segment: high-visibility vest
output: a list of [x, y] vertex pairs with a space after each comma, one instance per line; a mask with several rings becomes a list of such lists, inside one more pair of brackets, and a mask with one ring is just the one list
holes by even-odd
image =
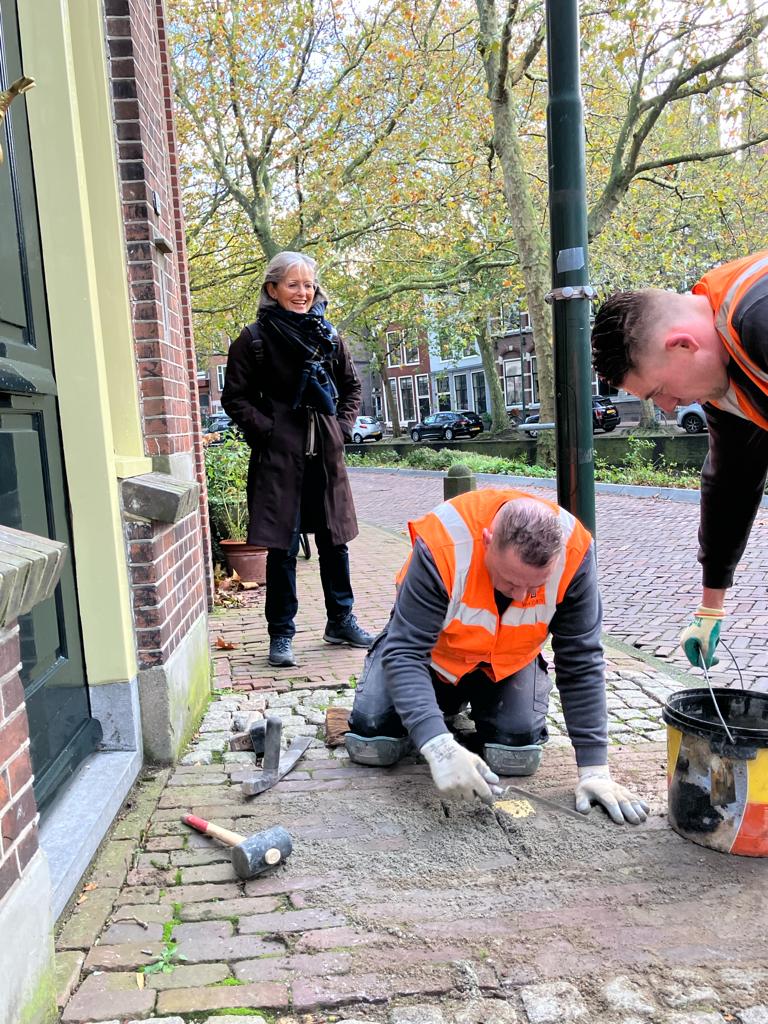
[[[431, 655], [431, 666], [446, 682], [455, 683], [480, 665], [494, 681], [502, 680], [530, 663], [540, 652], [548, 636], [550, 621], [590, 546], [592, 536], [575, 517], [554, 503], [536, 498], [559, 515], [565, 543], [547, 583], [521, 602], [512, 601], [500, 618], [491, 580], [485, 565], [485, 549], [482, 539], [483, 530], [490, 527], [497, 512], [509, 500], [532, 497], [518, 490], [489, 488], [469, 492], [445, 502], [424, 517], [408, 524], [413, 545], [419, 537], [430, 552], [449, 597], [448, 607], [441, 631]], [[410, 556], [396, 578], [399, 584], [404, 577], [410, 561]]]
[[[764, 292], [768, 272], [768, 250], [728, 263], [707, 273], [693, 286], [692, 293], [706, 296], [713, 310], [716, 329], [721, 340], [733, 362], [758, 391], [768, 397], [768, 373], [756, 365], [745, 350], [737, 329], [734, 324], [743, 302], [753, 298], [756, 284]], [[730, 379], [728, 394], [710, 403], [718, 408], [751, 421], [768, 431], [768, 420], [765, 413], [765, 403], [759, 409], [754, 398], [738, 379]]]

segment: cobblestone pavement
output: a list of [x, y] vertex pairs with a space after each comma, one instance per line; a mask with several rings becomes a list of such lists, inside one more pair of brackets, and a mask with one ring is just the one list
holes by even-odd
[[[605, 631], [613, 638], [669, 662], [672, 667], [688, 671], [689, 666], [678, 646], [678, 636], [700, 601], [700, 569], [696, 560], [699, 504], [605, 494], [596, 495], [599, 569], [604, 603]], [[727, 603], [728, 616], [723, 635], [738, 662], [748, 687], [768, 691], [768, 590], [768, 510], [760, 510]], [[357, 511], [361, 520], [402, 532], [408, 519], [424, 514], [442, 500], [442, 482], [439, 476], [402, 472], [371, 471], [350, 470]], [[728, 653], [721, 653], [721, 665], [711, 673], [714, 684], [727, 685], [739, 681]], [[553, 499], [554, 490], [530, 487], [529, 492]], [[479, 481], [479, 486], [494, 486], [487, 476]]]
[[[665, 755], [659, 709], [666, 694], [682, 684], [624, 648], [608, 646], [611, 761], [614, 775], [649, 798], [653, 815], [641, 828], [613, 826], [598, 810], [578, 821], [570, 813], [575, 772], [557, 704], [550, 709], [552, 738], [540, 770], [523, 788], [563, 807], [560, 811], [532, 800], [524, 811], [449, 806], [437, 798], [426, 767], [413, 757], [386, 771], [350, 765], [343, 748], [327, 749], [321, 739], [326, 708], [350, 705], [364, 652], [322, 645], [324, 614], [316, 558], [299, 564], [298, 668], [269, 669], [260, 592], [243, 594], [243, 606], [216, 612], [210, 628], [218, 691], [182, 765], [150, 775], [137, 787], [56, 939], [63, 1024], [145, 1021], [233, 1024], [536, 1024], [594, 1020], [614, 1024], [768, 1024], [768, 958], [763, 935], [768, 914], [764, 862], [720, 855], [682, 840], [668, 828], [665, 817]], [[295, 770], [268, 793], [245, 799], [239, 785], [253, 768], [250, 755], [228, 752], [229, 736], [268, 711], [282, 717], [285, 740], [303, 733], [314, 740]], [[350, 549], [360, 619], [374, 630], [386, 620], [392, 596], [391, 578], [408, 548], [396, 533], [366, 526]], [[184, 827], [179, 818], [189, 811], [247, 835], [280, 823], [291, 831], [295, 851], [276, 873], [244, 882], [235, 876], [227, 849]]]

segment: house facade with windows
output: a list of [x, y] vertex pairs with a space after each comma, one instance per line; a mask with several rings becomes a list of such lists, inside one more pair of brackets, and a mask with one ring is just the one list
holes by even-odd
[[211, 694], [207, 614], [212, 592], [203, 459], [169, 62], [162, 3], [152, 0], [0, 0], [0, 91], [27, 76], [37, 84], [14, 99], [0, 125], [0, 218], [0, 561], [0, 1021], [45, 1024], [56, 1020], [51, 931], [116, 817], [145, 760], [173, 763], [196, 727]]

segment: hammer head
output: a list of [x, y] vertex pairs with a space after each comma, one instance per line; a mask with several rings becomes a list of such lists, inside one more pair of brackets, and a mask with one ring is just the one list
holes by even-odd
[[237, 875], [243, 879], [252, 878], [278, 866], [292, 853], [292, 840], [288, 831], [280, 826], [274, 827], [250, 836], [237, 846], [233, 847], [231, 855], [232, 864]]

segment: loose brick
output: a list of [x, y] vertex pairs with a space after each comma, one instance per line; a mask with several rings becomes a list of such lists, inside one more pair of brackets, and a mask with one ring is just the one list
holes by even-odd
[[241, 917], [239, 923], [239, 930], [242, 934], [265, 933], [277, 933], [301, 931], [326, 927], [332, 928], [341, 926], [346, 924], [346, 919], [342, 916], [331, 911], [321, 910], [303, 910]]
[[273, 911], [279, 906], [279, 901], [274, 897], [249, 898], [223, 900], [216, 902], [199, 902], [182, 906], [180, 917], [182, 921], [189, 922], [204, 921], [258, 914], [265, 914]]
[[211, 985], [222, 981], [231, 976], [231, 972], [227, 964], [221, 963], [206, 963], [202, 964], [176, 966], [172, 972], [168, 973], [157, 972], [146, 976], [146, 986], [158, 990], [166, 990]]
[[135, 975], [131, 973], [108, 973], [86, 978], [78, 990], [66, 1005], [61, 1018], [62, 1024], [86, 1024], [86, 1022], [104, 1020], [117, 1014], [121, 1017], [143, 1015], [152, 1010], [156, 1000], [156, 993], [152, 990], [141, 990], [137, 987]]
[[448, 970], [433, 970], [422, 971], [417, 975], [387, 975], [374, 973], [345, 975], [329, 979], [303, 978], [294, 980], [291, 987], [293, 1008], [298, 1010], [307, 1011], [359, 1002], [383, 1002], [396, 996], [421, 994], [438, 995], [451, 991], [453, 987], [453, 976]]
[[164, 947], [161, 941], [139, 943], [128, 943], [116, 946], [100, 945], [94, 946], [87, 955], [84, 967], [86, 971], [105, 970], [109, 971], [126, 970], [134, 970], [141, 966], [147, 965], [157, 960], [161, 955]]
[[266, 983], [231, 987], [227, 986], [208, 988], [191, 988], [159, 993], [157, 1007], [158, 1013], [187, 1013], [230, 1008], [281, 1009], [288, 1006], [288, 991], [285, 985], [273, 983]]
[[117, 897], [117, 889], [97, 889], [93, 891], [83, 893], [83, 902], [77, 905], [61, 931], [56, 943], [58, 950], [87, 950], [94, 944], [111, 912], [114, 902]]
[[286, 950], [280, 942], [266, 940], [254, 935], [232, 934], [232, 924], [228, 922], [204, 922], [183, 924], [175, 928], [174, 937], [178, 943], [178, 950], [186, 956], [190, 962], [195, 963], [207, 961], [231, 961], [251, 958], [267, 954], [282, 953]]

